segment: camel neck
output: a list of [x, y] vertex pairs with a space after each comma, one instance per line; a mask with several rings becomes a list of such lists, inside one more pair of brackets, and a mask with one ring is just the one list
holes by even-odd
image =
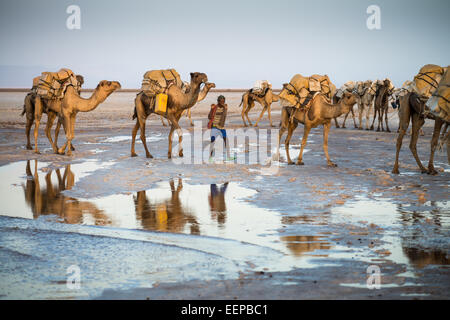
[[68, 89], [68, 93], [73, 97], [73, 99], [77, 100], [76, 109], [77, 112], [88, 112], [93, 110], [101, 103], [106, 99], [107, 95], [99, 89], [96, 89], [91, 96], [92, 97], [87, 98], [83, 98], [77, 94], [74, 88], [73, 87], [69, 87]]
[[187, 109], [192, 107], [197, 101], [199, 96], [200, 90], [200, 83], [195, 83], [192, 81], [190, 82], [191, 89], [187, 96], [187, 103], [181, 108], [183, 109]]

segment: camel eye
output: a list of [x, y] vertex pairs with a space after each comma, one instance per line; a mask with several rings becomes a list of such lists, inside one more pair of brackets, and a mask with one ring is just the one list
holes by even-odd
[[111, 85], [111, 81], [108, 81], [107, 84], [109, 87]]

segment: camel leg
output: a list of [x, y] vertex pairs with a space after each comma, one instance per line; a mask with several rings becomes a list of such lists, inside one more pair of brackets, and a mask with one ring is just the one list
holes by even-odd
[[366, 130], [370, 130], [374, 128], [370, 128], [369, 124], [370, 122], [370, 113], [372, 108], [372, 104], [371, 103], [367, 106], [366, 119]]
[[431, 142], [431, 151], [428, 166], [428, 173], [432, 175], [437, 175], [437, 172], [434, 167], [434, 156], [435, 150], [439, 140], [440, 133], [443, 123], [442, 119], [436, 118], [435, 121], [434, 129]]
[[62, 117], [62, 122], [66, 137], [66, 141], [62, 147], [58, 149], [58, 154], [62, 154], [61, 155], [65, 154], [65, 151], [68, 144], [68, 138], [70, 134], [71, 127], [70, 122], [70, 115], [63, 114]]
[[172, 139], [173, 133], [175, 129], [175, 128], [172, 123], [172, 125], [169, 133], [169, 146], [168, 155], [168, 159], [171, 159], [172, 157]]
[[275, 127], [272, 122], [271, 115], [271, 105], [269, 105], [268, 108], [268, 114], [269, 122], [271, 127]]
[[399, 164], [398, 165], [399, 159], [399, 155], [401, 148], [403, 139], [408, 129], [411, 116], [409, 106], [405, 106], [406, 108], [400, 112], [399, 113], [399, 134], [397, 138], [396, 149], [396, 155], [394, 167], [392, 171], [392, 173], [397, 174], [399, 174], [399, 168], [398, 170]]
[[302, 160], [302, 156], [303, 154], [304, 148], [306, 145], [308, 136], [311, 129], [310, 127], [305, 124], [304, 128], [304, 132], [301, 145], [301, 148], [297, 162], [297, 165], [302, 165], [304, 164]]
[[370, 130], [374, 130], [374, 124], [376, 119], [377, 113], [377, 109], [374, 105], [374, 114], [372, 123], [370, 127]]
[[346, 113], [343, 121], [342, 128], [346, 128], [345, 124], [348, 116], [349, 116], [350, 112], [350, 111], [347, 113]]
[[284, 107], [282, 110], [280, 123], [280, 127], [278, 141], [276, 155], [277, 159], [279, 159], [280, 154], [279, 150], [281, 142], [281, 139], [289, 124], [289, 115]]
[[56, 113], [49, 110], [47, 114], [48, 115], [47, 120], [47, 122], [45, 132], [48, 139], [53, 149], [54, 153], [57, 153], [57, 148], [56, 150], [55, 144], [51, 136], [51, 129], [53, 125], [55, 118], [56, 120], [57, 115]]
[[35, 126], [34, 131], [35, 149], [35, 153], [40, 154], [40, 152], [38, 148], [38, 133], [40, 122], [43, 112], [43, 106], [40, 97], [36, 97], [35, 102]]
[[363, 115], [364, 109], [362, 105], [358, 105], [358, 114], [359, 124], [358, 129], [361, 130], [363, 129], [362, 122]]
[[27, 117], [26, 122], [26, 127], [25, 131], [27, 139], [27, 143], [26, 148], [27, 150], [31, 150], [33, 149], [31, 145], [30, 137], [30, 133], [32, 125], [34, 121], [34, 113], [27, 113], [26, 116]]
[[[54, 146], [55, 153], [58, 153], [58, 145], [57, 143], [61, 126], [63, 122], [62, 122], [63, 120], [58, 115], [58, 119], [57, 124], [55, 130], [55, 135]], [[75, 148], [72, 143], [71, 146], [71, 150], [74, 151], [75, 151]]]
[[419, 133], [420, 128], [422, 127], [425, 121], [422, 117], [421, 119], [418, 114], [414, 113], [412, 116], [412, 125], [410, 145], [410, 149], [422, 173], [427, 173], [428, 171], [422, 164], [419, 157], [417, 153], [417, 147], [416, 147], [418, 139]]
[[68, 156], [72, 156], [72, 140], [74, 139], [75, 123], [76, 119], [76, 115], [74, 114], [73, 113], [70, 117], [70, 132], [67, 138], [68, 139], [67, 144], [67, 154]]
[[356, 123], [355, 114], [353, 108], [353, 107], [352, 105], [351, 111], [354, 124], [354, 128], [358, 128], [357, 124]]
[[388, 107], [386, 107], [385, 112], [385, 118], [386, 128], [386, 132], [391, 132], [390, 128], [389, 130], [388, 121]]
[[295, 163], [291, 160], [290, 156], [289, 149], [290, 140], [294, 131], [298, 125], [298, 123], [294, 122], [295, 123], [290, 123], [288, 127], [288, 133], [285, 142], [286, 156], [288, 164], [291, 164]]
[[140, 120], [136, 119], [136, 123], [132, 130], [132, 134], [131, 149], [131, 157], [134, 157], [138, 156], [135, 151], [135, 143], [137, 132], [139, 128], [139, 121]]
[[336, 128], [340, 128], [340, 127], [338, 123], [337, 118], [338, 117], [334, 118]]
[[194, 126], [191, 116], [191, 109], [188, 109], [187, 111], [187, 115], [189, 119], [191, 127], [192, 126]]
[[163, 126], [167, 126], [166, 125], [164, 121], [164, 117], [162, 116], [160, 116], [160, 120], [161, 120]]
[[[183, 157], [183, 150], [182, 145], [183, 133], [181, 128], [178, 123], [178, 121], [174, 121], [174, 124], [178, 135], [179, 141], [179, 157]], [[225, 143], [226, 145], [226, 140]]]
[[144, 147], [146, 154], [146, 158], [153, 158], [148, 149], [146, 142], [145, 130], [146, 124], [146, 118], [141, 116], [138, 116], [138, 119], [140, 131], [140, 137]]
[[253, 124], [252, 124], [248, 114], [249, 114], [250, 110], [254, 107], [255, 104], [254, 101], [249, 101], [248, 104], [248, 106], [245, 112], [245, 113], [249, 126], [253, 126]]
[[248, 126], [245, 119], [245, 113], [246, 109], [245, 108], [246, 106], [245, 103], [241, 112], [241, 116], [245, 127], [246, 127]]
[[263, 109], [261, 113], [254, 126], [257, 127], [258, 127], [258, 124], [261, 119], [263, 116], [263, 115], [267, 109], [267, 107], [263, 107]]
[[327, 161], [328, 166], [333, 167], [337, 167], [337, 164], [333, 163], [330, 159], [328, 151], [328, 136], [331, 125], [331, 123], [330, 122], [323, 124], [323, 147], [324, 151]]

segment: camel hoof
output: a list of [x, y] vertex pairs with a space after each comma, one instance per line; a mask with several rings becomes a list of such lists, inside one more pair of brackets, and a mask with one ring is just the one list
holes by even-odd
[[[150, 154], [148, 154], [147, 153], [146, 158], [152, 158], [154, 157]], [[136, 156], [137, 156], [137, 155], [136, 154]]]
[[75, 151], [75, 147], [72, 145], [71, 146], [71, 150], [74, 151]]
[[35, 152], [36, 154], [40, 154], [42, 153], [38, 150], [36, 150]]
[[358, 130], [363, 130], [363, 128], [358, 128]]
[[399, 168], [394, 168], [392, 171], [393, 174], [399, 174], [400, 173], [398, 169]]
[[346, 126], [342, 126], [341, 128], [346, 128]]
[[171, 159], [172, 157], [172, 155], [170, 154], [168, 154], [168, 159]]
[[276, 126], [271, 124], [270, 127], [276, 127]]
[[184, 156], [183, 151], [180, 151], [179, 153], [179, 157], [183, 157]]
[[194, 126], [194, 124], [192, 123], [189, 124], [192, 126]]
[[434, 168], [430, 168], [424, 172], [423, 171], [422, 169], [422, 173], [426, 173], [430, 175], [438, 175], [438, 173]]
[[337, 164], [336, 164], [332, 162], [328, 162], [328, 166], [331, 167], [337, 167]]
[[139, 155], [134, 152], [132, 152], [131, 155], [131, 157], [136, 157]]
[[297, 161], [296, 165], [304, 165], [304, 162], [302, 161], [298, 162]]
[[391, 130], [387, 129], [386, 132], [391, 132]]
[[292, 161], [288, 161], [288, 165], [293, 165], [295, 163]]

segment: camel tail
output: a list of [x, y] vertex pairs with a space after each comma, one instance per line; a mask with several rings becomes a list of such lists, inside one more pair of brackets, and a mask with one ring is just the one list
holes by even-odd
[[132, 121], [133, 120], [137, 118], [137, 111], [135, 106], [134, 108], [134, 112], [132, 117]]
[[25, 112], [26, 114], [26, 109], [25, 105], [23, 105], [23, 109], [21, 115], [22, 116], [24, 116]]
[[243, 103], [244, 95], [243, 95], [241, 99], [241, 101], [238, 107], [241, 107]]

